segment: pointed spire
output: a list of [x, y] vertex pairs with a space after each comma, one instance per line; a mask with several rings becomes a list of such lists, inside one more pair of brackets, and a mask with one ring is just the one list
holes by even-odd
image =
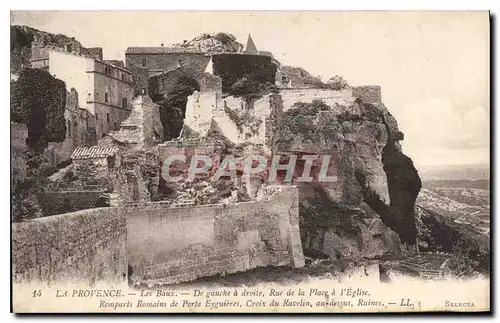
[[212, 75], [214, 74], [213, 71], [213, 66], [212, 57], [210, 57], [210, 61], [208, 63], [206, 68], [204, 72]]
[[246, 45], [244, 52], [247, 53], [254, 54], [258, 54], [258, 52], [254, 42], [250, 34], [249, 33]]

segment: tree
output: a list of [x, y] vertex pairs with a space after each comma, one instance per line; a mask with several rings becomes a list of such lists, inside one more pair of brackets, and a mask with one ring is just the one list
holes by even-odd
[[342, 77], [338, 75], [335, 75], [328, 80], [325, 85], [329, 89], [338, 91], [346, 89], [349, 85], [346, 80]]
[[41, 152], [47, 146], [48, 142], [60, 142], [64, 141], [66, 133], [66, 128], [64, 116], [64, 112], [66, 103], [66, 88], [64, 82], [55, 78], [47, 72], [39, 69], [24, 69], [21, 73], [17, 81], [11, 83], [11, 121], [27, 124], [28, 130], [28, 138], [27, 143], [29, 147]]

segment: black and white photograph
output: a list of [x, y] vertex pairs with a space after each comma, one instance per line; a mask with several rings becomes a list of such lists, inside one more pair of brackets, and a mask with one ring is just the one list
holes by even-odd
[[13, 10], [10, 14], [11, 269], [13, 313], [322, 313], [489, 312], [491, 263], [490, 132], [490, 12], [484, 11], [37, 11]]

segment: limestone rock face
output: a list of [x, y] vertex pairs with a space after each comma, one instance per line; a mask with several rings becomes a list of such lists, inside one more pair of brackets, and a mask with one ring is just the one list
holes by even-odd
[[[337, 183], [318, 183], [313, 187], [306, 184], [298, 184], [301, 198], [303, 243], [306, 248], [347, 259], [376, 258], [386, 255], [398, 256], [400, 241], [412, 245], [416, 242], [416, 231], [413, 207], [421, 185], [420, 178], [410, 159], [402, 153], [399, 141], [404, 139], [395, 119], [382, 103], [366, 103], [354, 97], [350, 99], [344, 91], [327, 91], [308, 89], [297, 91], [282, 91], [285, 104], [281, 127], [281, 140], [286, 146], [283, 151], [337, 155], [336, 171], [338, 178]], [[362, 206], [368, 208], [368, 212], [350, 210]], [[292, 95], [296, 98], [298, 103], [290, 104]]]

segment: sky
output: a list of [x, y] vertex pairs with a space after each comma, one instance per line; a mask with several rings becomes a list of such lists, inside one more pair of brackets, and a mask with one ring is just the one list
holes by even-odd
[[282, 64], [302, 67], [325, 80], [336, 74], [343, 76], [351, 85], [382, 85], [382, 101], [398, 121], [400, 129], [406, 136], [402, 144], [404, 152], [413, 159], [416, 166], [479, 164], [489, 164], [490, 111], [489, 92], [489, 18], [487, 12], [394, 11], [390, 12], [336, 11], [224, 11], [189, 12], [185, 11], [17, 11], [11, 13], [11, 24], [27, 25], [45, 31], [74, 37], [86, 47], [103, 47], [105, 59], [124, 59], [125, 49], [130, 46], [161, 46], [188, 40], [202, 33], [225, 32], [233, 34], [243, 45], [250, 33], [259, 50], [271, 51]]

